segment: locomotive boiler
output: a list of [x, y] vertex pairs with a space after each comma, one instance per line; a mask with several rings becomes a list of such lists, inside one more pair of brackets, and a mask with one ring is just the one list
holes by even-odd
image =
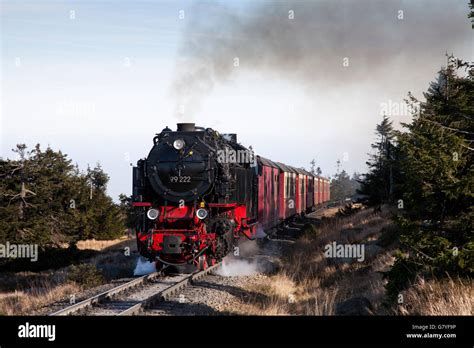
[[176, 132], [167, 127], [153, 138], [153, 145], [147, 158], [139, 160], [133, 171], [133, 192], [132, 203], [136, 220], [135, 228], [139, 253], [156, 264], [158, 268], [166, 265], [177, 266], [193, 264], [202, 270], [214, 264], [233, 251], [240, 238], [255, 239], [257, 230], [271, 233], [290, 220], [310, 212], [330, 199], [329, 180], [304, 170], [254, 155], [253, 150], [238, 143], [236, 134], [221, 134], [210, 128], [196, 127], [194, 123], [179, 123]]

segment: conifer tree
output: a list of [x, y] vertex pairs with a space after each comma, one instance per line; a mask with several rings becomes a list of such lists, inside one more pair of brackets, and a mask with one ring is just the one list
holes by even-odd
[[[38, 144], [33, 150], [28, 150], [25, 144], [19, 144], [14, 151], [18, 157], [13, 160], [0, 160], [0, 243], [34, 243], [42, 247], [59, 246], [65, 243], [74, 244], [77, 240], [91, 238], [103, 239], [114, 238], [123, 234], [125, 228], [120, 209], [105, 192], [109, 178], [99, 165], [85, 173], [81, 173], [77, 166], [72, 165], [71, 160], [60, 151], [54, 151], [49, 147], [43, 151]], [[94, 192], [92, 199], [90, 195], [91, 186]]]
[[411, 123], [404, 124], [406, 131], [398, 133], [398, 161], [401, 177], [397, 184], [397, 196], [402, 204], [397, 221], [401, 229], [401, 253], [397, 256], [395, 264], [388, 273], [389, 281], [388, 288], [390, 294], [395, 295], [417, 274], [422, 273], [426, 276], [466, 275], [471, 277], [474, 273], [474, 166], [473, 162], [474, 122], [474, 91], [473, 66], [451, 56], [447, 67], [440, 71], [437, 80], [431, 83], [428, 90], [424, 95], [426, 101], [421, 102], [409, 93], [407, 101], [415, 111]]
[[388, 117], [384, 115], [381, 123], [376, 126], [376, 142], [370, 146], [376, 151], [368, 156], [371, 156], [366, 163], [369, 169], [368, 173], [364, 175], [359, 192], [368, 196], [371, 204], [379, 204], [392, 201], [394, 192], [394, 178], [396, 174], [395, 169], [395, 135], [392, 123]]
[[443, 222], [447, 219], [460, 213], [466, 214], [472, 206], [474, 177], [473, 167], [474, 115], [474, 79], [468, 75], [459, 76], [455, 73], [461, 70], [462, 64], [451, 64], [446, 68], [440, 71], [437, 80], [431, 83], [428, 90], [424, 95], [426, 102], [420, 102], [410, 94], [408, 102], [413, 105], [418, 105], [418, 112], [413, 115], [413, 121], [409, 124], [403, 124], [408, 132], [398, 134], [401, 159], [400, 164], [404, 179], [399, 185], [407, 212], [417, 218]]

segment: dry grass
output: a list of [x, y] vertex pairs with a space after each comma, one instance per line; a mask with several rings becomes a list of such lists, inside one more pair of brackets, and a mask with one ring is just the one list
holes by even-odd
[[251, 284], [247, 289], [251, 295], [246, 304], [241, 310], [244, 314], [253, 315], [286, 315], [290, 314], [290, 308], [294, 301], [296, 287], [293, 281], [289, 277], [282, 273], [279, 274], [255, 284]]
[[338, 205], [337, 207], [327, 208], [314, 213], [314, 217], [321, 218], [331, 218], [335, 216], [338, 212], [340, 208]]
[[6, 293], [0, 293], [0, 315], [25, 315], [47, 304], [67, 297], [72, 294], [76, 294], [80, 291], [80, 287], [75, 283], [56, 284], [44, 281], [40, 284], [32, 284], [32, 286], [23, 290]]
[[[2, 274], [0, 277], [1, 290], [0, 295], [0, 315], [30, 315], [48, 304], [62, 300], [68, 300], [69, 295], [75, 294], [76, 295], [87, 289], [101, 284], [102, 280], [101, 272], [97, 269], [95, 264], [82, 264], [78, 266], [74, 265], [56, 270], [52, 271], [36, 272], [20, 272], [8, 274]], [[91, 273], [92, 270], [97, 273]]]
[[111, 240], [97, 240], [93, 239], [81, 241], [78, 241], [77, 246], [78, 250], [95, 250], [100, 251], [106, 249], [108, 249], [115, 246], [120, 246], [131, 240], [132, 239], [126, 236], [122, 237], [117, 239]]
[[[26, 315], [32, 313], [48, 304], [67, 298], [72, 294], [77, 294], [90, 287], [98, 284], [89, 280], [92, 278], [85, 273], [83, 278], [81, 274], [77, 278], [82, 284], [77, 283], [73, 277], [71, 280], [71, 266], [59, 269], [39, 272], [21, 272], [0, 274], [0, 315]], [[131, 245], [131, 253], [136, 253], [136, 247], [134, 241], [126, 238], [122, 238], [112, 241], [86, 241], [80, 247], [96, 249], [102, 248], [102, 253], [86, 261], [91, 268], [95, 268], [107, 280], [132, 276], [137, 257], [124, 255], [122, 247]]]
[[423, 278], [419, 277], [413, 286], [403, 293], [403, 304], [398, 307], [397, 314], [406, 315], [466, 315], [470, 316], [474, 315], [474, 285], [472, 280], [450, 279], [433, 279], [426, 281]]
[[[324, 219], [321, 225], [315, 228], [307, 228], [306, 234], [297, 240], [286, 252], [282, 262], [282, 268], [278, 274], [260, 279], [260, 284], [255, 284], [247, 290], [257, 293], [245, 303], [246, 313], [262, 315], [335, 315], [337, 304], [355, 297], [363, 297], [371, 303], [370, 313], [378, 315], [473, 315], [474, 289], [472, 281], [458, 279], [428, 280], [421, 278], [403, 293], [405, 303], [394, 308], [384, 307], [386, 280], [382, 279], [382, 272], [388, 271], [394, 262], [393, 252], [397, 246], [396, 237], [397, 230], [390, 220], [390, 213], [387, 207], [383, 207], [383, 213], [375, 214], [370, 210], [362, 210], [351, 216], [343, 218]], [[340, 243], [363, 243], [366, 247], [366, 259], [362, 262], [337, 262], [337, 260], [324, 258], [323, 247], [333, 241]], [[383, 230], [391, 233], [391, 237], [380, 240], [382, 247], [376, 246]], [[375, 251], [371, 257], [367, 257], [369, 244]]]
[[246, 307], [250, 314], [267, 315], [335, 315], [337, 303], [355, 296], [363, 296], [373, 303], [377, 311], [382, 311], [380, 304], [383, 299], [385, 282], [379, 272], [388, 269], [394, 261], [389, 251], [384, 250], [377, 254], [371, 259], [363, 262], [345, 263], [334, 263], [325, 258], [323, 251], [325, 245], [334, 241], [338, 243], [367, 243], [377, 239], [382, 228], [390, 224], [389, 219], [389, 212], [385, 209], [384, 214], [375, 214], [369, 210], [363, 210], [349, 217], [323, 220], [323, 224], [314, 229], [309, 229], [305, 235], [298, 239], [287, 252], [283, 260], [283, 266], [278, 274], [262, 279], [260, 283], [249, 288], [248, 291], [259, 293], [246, 303]]

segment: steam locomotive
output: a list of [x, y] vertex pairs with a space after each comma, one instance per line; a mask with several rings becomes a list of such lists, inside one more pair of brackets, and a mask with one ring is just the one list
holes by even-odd
[[194, 265], [199, 269], [204, 269], [214, 264], [231, 252], [241, 238], [253, 240], [257, 237], [257, 231], [271, 232], [290, 219], [314, 210], [315, 206], [329, 200], [329, 181], [301, 169], [274, 162], [254, 154], [253, 150], [238, 143], [236, 134], [221, 134], [210, 128], [196, 127], [194, 123], [179, 123], [175, 132], [167, 127], [153, 138], [153, 146], [147, 158], [139, 160], [133, 170], [133, 187], [132, 204], [136, 218], [135, 229], [139, 254], [156, 263], [157, 268], [167, 265], [178, 266], [189, 264]]

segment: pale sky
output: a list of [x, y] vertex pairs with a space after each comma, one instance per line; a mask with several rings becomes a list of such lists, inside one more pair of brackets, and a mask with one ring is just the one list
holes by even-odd
[[[274, 30], [264, 17], [284, 7], [284, 14], [295, 5], [295, 21], [311, 21], [311, 17], [299, 15], [298, 8], [304, 1], [259, 1], [222, 2], [184, 1], [1, 1], [1, 116], [0, 121], [1, 157], [12, 157], [11, 149], [18, 143], [25, 143], [31, 148], [37, 143], [61, 150], [83, 169], [99, 161], [111, 178], [108, 192], [115, 200], [120, 193], [131, 194], [131, 164], [148, 155], [153, 136], [167, 125], [174, 130], [177, 122], [194, 121], [200, 126], [211, 127], [222, 133], [237, 133], [239, 142], [246, 146], [252, 145], [258, 155], [295, 166], [309, 168], [314, 157], [326, 176], [334, 175], [337, 158], [348, 172], [363, 172], [374, 134], [375, 125], [381, 120], [383, 102], [400, 109], [409, 90], [420, 98], [446, 59], [446, 51], [466, 60], [474, 60], [472, 29], [467, 17], [469, 1], [417, 1], [416, 5], [402, 0], [357, 2], [346, 0], [336, 1], [343, 10], [346, 5], [348, 21], [326, 15], [327, 2], [311, 1], [318, 16], [307, 30], [297, 31], [302, 47], [303, 57], [289, 57], [289, 62], [297, 61], [294, 75], [280, 56], [287, 54], [285, 43], [281, 43], [277, 27], [271, 46], [267, 40]], [[172, 88], [187, 74], [194, 74], [194, 61], [214, 67], [212, 85], [199, 95], [199, 106], [176, 119], [177, 92]], [[393, 110], [392, 118], [395, 123], [410, 121], [409, 115]], [[224, 56], [224, 63], [217, 61], [217, 49]], [[226, 63], [230, 65], [216, 72], [215, 66]], [[361, 23], [375, 21], [373, 27], [365, 28]], [[234, 55], [239, 57], [240, 66], [233, 66]], [[344, 57], [351, 59], [348, 67], [343, 66]], [[314, 63], [315, 68], [310, 77], [306, 76]], [[255, 55], [255, 47], [263, 47], [262, 51]], [[351, 9], [357, 3], [357, 14]], [[190, 42], [197, 47], [188, 49]], [[225, 56], [230, 48], [233, 55]], [[319, 46], [310, 46], [317, 41]]]

